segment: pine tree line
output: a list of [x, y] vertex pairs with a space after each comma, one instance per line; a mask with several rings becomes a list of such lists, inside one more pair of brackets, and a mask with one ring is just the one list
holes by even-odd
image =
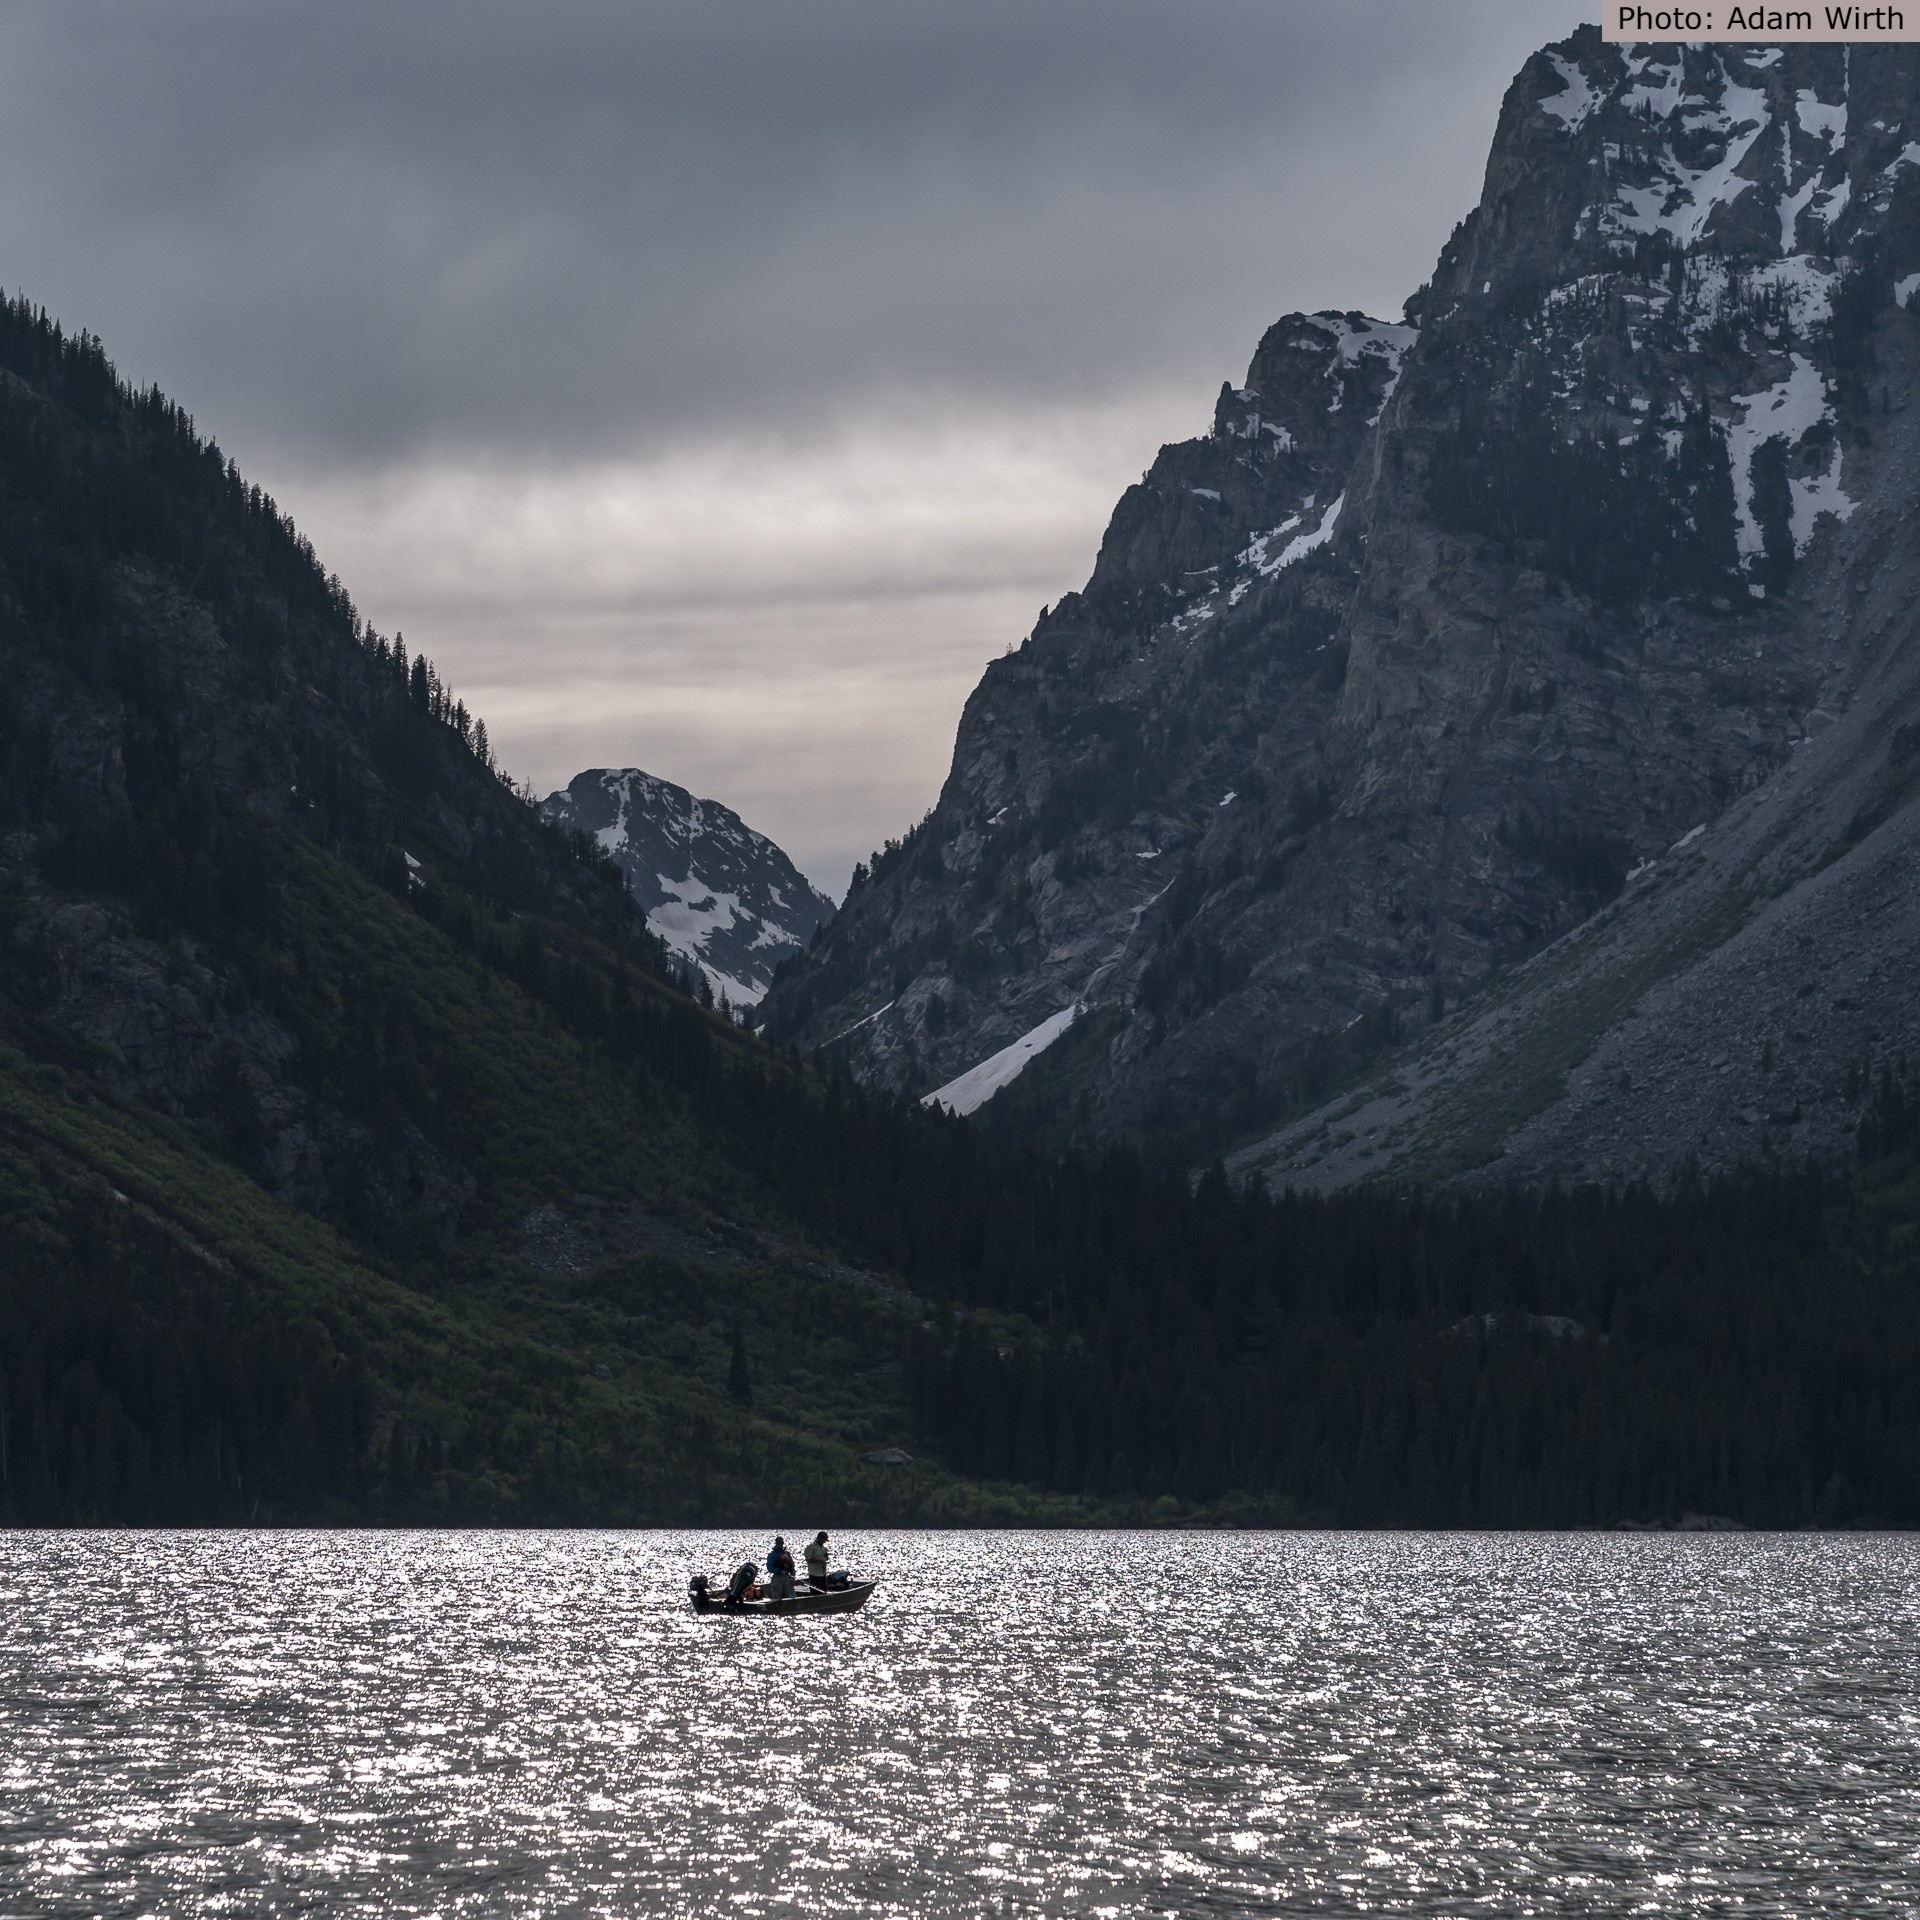
[[1259, 1202], [1239, 1221], [1242, 1256], [1180, 1288], [1109, 1289], [1054, 1315], [1044, 1341], [1014, 1342], [975, 1315], [923, 1335], [912, 1364], [913, 1401], [923, 1429], [963, 1471], [1117, 1499], [1163, 1496], [1342, 1524], [1580, 1526], [1718, 1512], [1760, 1524], [1920, 1520], [1920, 1412], [1910, 1388], [1920, 1356], [1920, 1287], [1912, 1264], [1858, 1264], [1831, 1254], [1824, 1234], [1842, 1198], [1821, 1176], [1754, 1175], [1661, 1199], [1642, 1193], [1443, 1203], [1375, 1195], [1279, 1204], [1266, 1261], [1248, 1257], [1263, 1236]]
[[1554, 409], [1547, 373], [1541, 369], [1502, 399], [1474, 387], [1462, 399], [1458, 420], [1435, 438], [1426, 475], [1426, 508], [1441, 526], [1520, 548], [1544, 569], [1599, 600], [1618, 603], [1656, 596], [1745, 604], [1735, 542], [1734, 491], [1726, 440], [1703, 410], [1691, 410], [1676, 430], [1677, 445], [1670, 456], [1662, 429], [1650, 420], [1624, 448], [1590, 432], [1565, 437]]
[[316, 1323], [289, 1326], [258, 1322], [205, 1257], [113, 1195], [90, 1191], [71, 1197], [63, 1216], [34, 1226], [0, 1213], [0, 1426], [0, 1524], [221, 1524], [316, 1511], [331, 1500], [353, 1500], [368, 1491], [372, 1411], [364, 1376]]

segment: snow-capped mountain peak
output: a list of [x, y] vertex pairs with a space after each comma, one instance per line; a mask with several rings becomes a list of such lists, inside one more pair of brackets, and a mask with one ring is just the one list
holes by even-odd
[[781, 960], [802, 949], [834, 912], [833, 903], [806, 879], [777, 845], [745, 824], [731, 809], [635, 768], [587, 770], [542, 803], [543, 817], [584, 832], [623, 869], [653, 931], [679, 959], [701, 972], [715, 997], [742, 1008], [758, 1004]]

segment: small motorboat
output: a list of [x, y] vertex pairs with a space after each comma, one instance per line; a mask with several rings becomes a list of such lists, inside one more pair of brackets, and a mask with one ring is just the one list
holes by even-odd
[[693, 1610], [696, 1614], [774, 1614], [837, 1613], [857, 1611], [873, 1593], [875, 1582], [836, 1577], [820, 1587], [801, 1581], [791, 1596], [777, 1599], [768, 1596], [763, 1585], [757, 1583], [747, 1589], [748, 1597], [729, 1605], [726, 1598], [727, 1579], [712, 1580], [705, 1574], [696, 1574], [689, 1580], [689, 1594]]

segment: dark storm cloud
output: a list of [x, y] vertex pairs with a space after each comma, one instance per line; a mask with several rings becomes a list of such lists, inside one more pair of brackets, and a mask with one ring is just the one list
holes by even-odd
[[855, 861], [933, 800], [968, 686], [1046, 602], [1085, 580], [1110, 503], [1161, 442], [1204, 429], [1220, 379], [1239, 376], [1263, 328], [1291, 306], [1396, 310], [1475, 197], [1500, 95], [1525, 54], [1578, 19], [1564, 0], [943, 0], [683, 0], [677, 4], [462, 0], [11, 0], [0, 8], [0, 279], [102, 338], [128, 378], [158, 382], [289, 508], [372, 620], [429, 651], [487, 723], [509, 767], [547, 789], [587, 766], [638, 764], [737, 806], [836, 892]]
[[[1107, 398], [1208, 356], [1243, 365], [1252, 324], [1298, 287], [1338, 304], [1397, 305], [1466, 203], [1452, 181], [1476, 174], [1499, 91], [1526, 50], [1579, 16], [1565, 5], [1296, 0], [979, 0], [935, 6], [880, 0], [690, 0], [671, 6], [542, 0], [542, 4], [104, 4], [102, 0], [15, 0], [0, 17], [0, 275], [105, 338], [130, 375], [161, 379], [237, 447], [308, 466], [521, 448], [552, 458], [748, 426], [807, 426], [875, 396]], [[1421, 122], [1454, 163], [1383, 181], [1377, 146], [1417, 154]], [[1325, 230], [1312, 261], [1299, 259], [1301, 234]]]

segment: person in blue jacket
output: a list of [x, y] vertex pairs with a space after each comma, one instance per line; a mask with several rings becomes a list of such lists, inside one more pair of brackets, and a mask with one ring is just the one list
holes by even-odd
[[795, 1562], [782, 1536], [776, 1536], [766, 1561], [767, 1570], [770, 1577], [770, 1597], [777, 1599], [791, 1597], [795, 1590]]

